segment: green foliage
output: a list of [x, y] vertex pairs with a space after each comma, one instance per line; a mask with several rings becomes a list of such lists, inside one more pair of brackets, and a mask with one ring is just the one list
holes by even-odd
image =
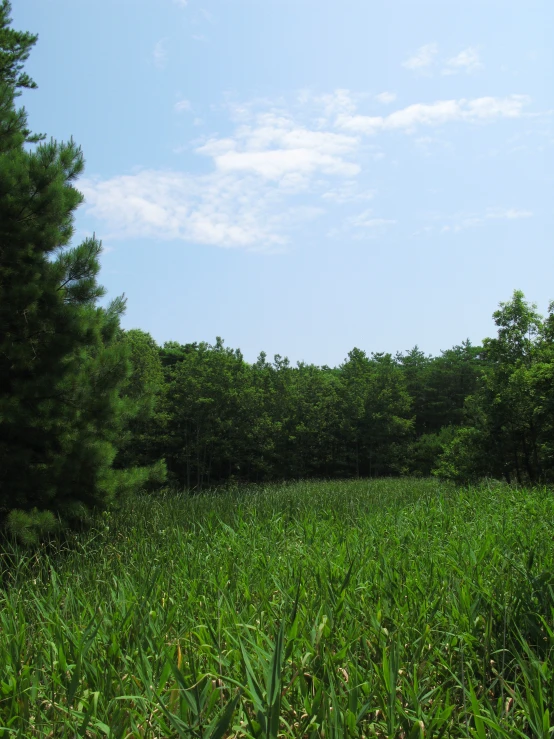
[[0, 7], [0, 79], [15, 90], [22, 88], [32, 89], [37, 87], [34, 81], [23, 71], [23, 64], [28, 58], [31, 49], [39, 36], [26, 32], [19, 32], [10, 28], [11, 18], [11, 3], [7, 0], [2, 0]]
[[139, 401], [146, 406], [146, 417], [150, 414], [152, 405], [163, 384], [163, 370], [158, 346], [149, 334], [137, 329], [124, 332], [122, 339], [129, 349], [132, 370], [123, 387], [125, 394]]
[[252, 370], [244, 361], [241, 353], [224, 347], [219, 338], [213, 347], [204, 343], [182, 347], [171, 345], [164, 347], [162, 355], [167, 385], [161, 410], [164, 423], [159, 438], [172, 477], [178, 484], [197, 489], [239, 473], [241, 464], [247, 464], [253, 446], [258, 445], [258, 452], [263, 454], [258, 433], [264, 423], [260, 393], [251, 381]]
[[298, 363], [295, 367], [278, 355], [270, 365], [263, 353], [254, 365], [245, 363], [239, 350], [227, 349], [219, 338], [215, 345], [167, 343], [160, 352], [164, 376], [155, 419], [143, 428], [144, 462], [166, 457], [173, 483], [194, 490], [232, 480], [253, 481], [314, 477], [374, 476], [408, 474], [426, 476], [432, 473], [458, 481], [475, 481], [484, 476], [530, 483], [554, 480], [554, 307], [545, 322], [525, 300], [518, 292], [494, 314], [499, 338], [485, 340], [481, 348], [466, 342], [428, 358], [417, 347], [404, 354], [368, 354], [357, 348], [338, 369]]
[[198, 495], [133, 496], [120, 511], [105, 515], [96, 529], [66, 542], [63, 548], [44, 547], [40, 557], [11, 546], [0, 561], [4, 588], [0, 592], [0, 725], [3, 736], [220, 737], [413, 737], [522, 737], [552, 735], [554, 697], [554, 502], [549, 490], [514, 489], [499, 483], [464, 489], [430, 480], [380, 480], [259, 486]]
[[412, 431], [411, 406], [402, 371], [390, 355], [374, 355], [370, 358], [358, 349], [351, 353], [348, 361], [339, 370], [298, 363], [296, 367], [278, 355], [270, 365], [263, 354], [253, 366], [245, 362], [240, 351], [226, 348], [220, 338], [214, 345], [204, 343], [181, 346], [175, 343], [166, 344], [161, 351], [165, 385], [160, 393], [156, 420], [143, 432], [152, 457], [166, 457], [171, 478], [176, 485], [198, 490], [209, 485], [231, 480], [254, 481], [289, 478], [397, 474], [407, 469], [407, 452]]
[[409, 455], [409, 465], [410, 473], [416, 476], [429, 477], [437, 467], [439, 460], [455, 437], [457, 429], [453, 426], [445, 426], [436, 433], [423, 434], [414, 440], [410, 446]]
[[158, 463], [162, 455], [159, 442], [164, 422], [161, 410], [164, 390], [164, 377], [159, 348], [150, 335], [142, 331], [136, 329], [121, 333], [120, 340], [128, 353], [131, 371], [121, 386], [120, 393], [125, 400], [127, 409], [126, 431], [120, 438], [118, 445], [118, 453], [113, 465], [117, 468], [131, 468], [135, 466], [147, 466]]
[[479, 384], [473, 394], [466, 398], [464, 425], [446, 451], [437, 468], [439, 473], [458, 480], [468, 480], [485, 475], [520, 484], [554, 480], [553, 432], [554, 428], [554, 347], [551, 329], [552, 311], [545, 321], [536, 311], [536, 306], [526, 302], [522, 292], [515, 291], [511, 301], [502, 304], [493, 316], [498, 329], [497, 337], [485, 339], [483, 343], [483, 368]]
[[[136, 410], [137, 380], [128, 378], [132, 348], [120, 339], [119, 320], [126, 304], [123, 298], [114, 299], [106, 308], [96, 304], [106, 291], [97, 283], [101, 245], [94, 237], [70, 248], [75, 210], [84, 198], [73, 185], [84, 168], [82, 152], [73, 141], [66, 143], [46, 142], [31, 150], [23, 144], [39, 140], [27, 132], [25, 110], [15, 111], [14, 102], [20, 88], [36, 86], [21, 70], [36, 37], [9, 28], [9, 2], [0, 4], [0, 520], [8, 518], [9, 528], [30, 543], [41, 528], [46, 534], [51, 529], [49, 512], [68, 523], [84, 518], [93, 507], [106, 507], [116, 498], [120, 483], [129, 484], [111, 468], [117, 449]], [[126, 395], [122, 389], [136, 384]]]
[[0, 4], [0, 152], [4, 152], [11, 147], [25, 142], [35, 143], [43, 139], [43, 135], [31, 134], [27, 127], [27, 117], [24, 109], [15, 110], [14, 100], [21, 95], [20, 89], [36, 89], [36, 84], [23, 70], [24, 63], [28, 58], [30, 51], [36, 42], [38, 36], [27, 32], [21, 32], [11, 28], [11, 3], [7, 0], [3, 0]]
[[483, 369], [482, 349], [467, 342], [441, 353], [441, 357], [427, 357], [416, 347], [404, 355], [374, 354], [370, 356], [356, 348], [339, 368], [319, 367], [300, 362], [295, 367], [278, 354], [270, 364], [263, 352], [253, 366], [245, 362], [240, 351], [225, 347], [221, 338], [213, 345], [202, 342], [183, 346], [169, 341], [159, 352], [164, 375], [160, 385], [159, 367], [152, 356], [156, 346], [150, 337], [137, 332], [148, 352], [156, 378], [155, 411], [146, 423], [134, 423], [126, 450], [120, 451], [117, 464], [127, 464], [130, 450], [143, 465], [165, 457], [173, 485], [196, 490], [230, 481], [259, 482], [264, 480], [412, 474], [427, 476], [439, 463], [439, 458], [468, 414], [467, 398], [476, 393]]
[[464, 404], [467, 397], [475, 391], [482, 370], [481, 347], [473, 347], [468, 340], [461, 344], [443, 352], [437, 357], [426, 357], [417, 346], [404, 354], [397, 354], [396, 359], [403, 371], [408, 391], [412, 400], [415, 419], [414, 429], [417, 437], [426, 434], [436, 434], [443, 428], [450, 426], [460, 426], [463, 422]]
[[370, 359], [362, 350], [355, 349], [348, 354], [348, 361], [341, 366], [341, 375], [344, 389], [343, 400], [347, 408], [345, 423], [345, 431], [350, 440], [350, 453], [353, 457], [357, 475], [377, 476], [403, 472], [406, 450], [406, 444], [412, 429], [411, 402], [401, 370], [389, 354], [373, 354]]
[[36, 546], [42, 538], [49, 534], [55, 534], [59, 529], [59, 522], [51, 511], [39, 511], [36, 508], [28, 512], [17, 510], [11, 510], [7, 518], [7, 528], [9, 533], [18, 541], [27, 546]]
[[480, 478], [485, 477], [489, 469], [488, 461], [484, 453], [484, 442], [482, 433], [476, 427], [462, 427], [456, 431], [454, 437], [442, 449], [442, 454], [439, 453], [436, 467], [432, 468], [432, 473], [440, 478], [452, 480], [461, 483], [470, 481], [474, 482]]

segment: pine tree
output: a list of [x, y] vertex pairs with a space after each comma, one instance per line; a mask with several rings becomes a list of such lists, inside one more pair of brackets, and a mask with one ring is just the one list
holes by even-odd
[[137, 477], [136, 471], [116, 472], [111, 468], [122, 429], [128, 418], [128, 402], [119, 392], [129, 373], [128, 350], [120, 337], [119, 318], [125, 307], [124, 298], [116, 298], [106, 309], [96, 304], [105, 291], [97, 282], [101, 244], [94, 237], [73, 248], [68, 247], [73, 234], [74, 212], [83, 199], [74, 184], [84, 165], [82, 150], [72, 141], [39, 143], [45, 137], [30, 134], [25, 110], [15, 108], [20, 89], [37, 86], [21, 69], [38, 37], [10, 29], [10, 3], [6, 0], [0, 4], [0, 516], [23, 540], [34, 541], [41, 530], [55, 527], [61, 521], [82, 520], [92, 508], [107, 504], [124, 485]]

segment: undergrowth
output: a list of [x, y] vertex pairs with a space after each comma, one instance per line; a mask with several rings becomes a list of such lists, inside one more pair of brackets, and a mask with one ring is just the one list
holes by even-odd
[[10, 546], [2, 554], [0, 601], [0, 737], [198, 737], [204, 739], [231, 737], [550, 737], [554, 731], [554, 496], [547, 490], [521, 490], [498, 484], [460, 490], [432, 480], [393, 480], [300, 483], [194, 496], [176, 495], [137, 498], [103, 520], [102, 525], [57, 547], [52, 545], [30, 552]]

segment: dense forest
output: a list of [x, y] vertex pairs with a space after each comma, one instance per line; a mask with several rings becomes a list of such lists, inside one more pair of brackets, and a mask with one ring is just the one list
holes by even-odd
[[553, 472], [551, 423], [554, 417], [552, 315], [544, 321], [519, 291], [493, 315], [499, 334], [476, 348], [467, 341], [432, 358], [417, 348], [394, 355], [353, 350], [337, 369], [299, 363], [294, 367], [278, 355], [269, 363], [263, 352], [254, 365], [245, 362], [239, 350], [227, 349], [219, 338], [214, 345], [165, 343], [160, 349], [149, 335], [137, 330], [121, 333], [121, 340], [131, 348], [132, 373], [129, 382], [138, 397], [145, 386], [153, 399], [152, 414], [131, 421], [128, 438], [116, 457], [115, 466], [144, 465], [165, 458], [170, 482], [192, 490], [231, 480], [250, 482], [312, 477], [342, 477], [434, 474], [462, 481], [488, 476], [519, 483], [550, 480]]
[[10, 2], [0, 3], [0, 518], [12, 531], [29, 540], [56, 527], [86, 520], [92, 510], [108, 506], [129, 491], [167, 485], [195, 491], [218, 484], [321, 477], [328, 478], [435, 475], [460, 481], [489, 476], [520, 484], [552, 481], [554, 471], [554, 305], [543, 319], [519, 290], [493, 314], [497, 334], [475, 347], [466, 341], [431, 358], [417, 348], [394, 355], [353, 349], [339, 367], [296, 364], [278, 355], [270, 362], [263, 352], [253, 365], [218, 338], [214, 344], [169, 342], [159, 347], [151, 336], [138, 329], [126, 331], [119, 326], [126, 299], [103, 303], [104, 291], [98, 282], [101, 243], [95, 237], [71, 247], [76, 209], [84, 201], [76, 183], [84, 167], [83, 154], [75, 142], [60, 143], [30, 132], [25, 110], [17, 106], [21, 91], [37, 86], [22, 69], [37, 36], [10, 28]]

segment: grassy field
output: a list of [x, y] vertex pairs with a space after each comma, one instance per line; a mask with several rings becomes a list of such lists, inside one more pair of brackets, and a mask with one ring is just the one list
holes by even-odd
[[100, 529], [69, 541], [60, 551], [44, 546], [40, 554], [11, 550], [3, 554], [0, 606], [0, 736], [5, 737], [278, 737], [550, 737], [554, 732], [554, 493], [544, 490], [516, 490], [496, 483], [462, 491], [435, 481], [399, 480], [300, 483], [193, 497], [173, 496], [137, 499], [120, 512], [104, 518]]

